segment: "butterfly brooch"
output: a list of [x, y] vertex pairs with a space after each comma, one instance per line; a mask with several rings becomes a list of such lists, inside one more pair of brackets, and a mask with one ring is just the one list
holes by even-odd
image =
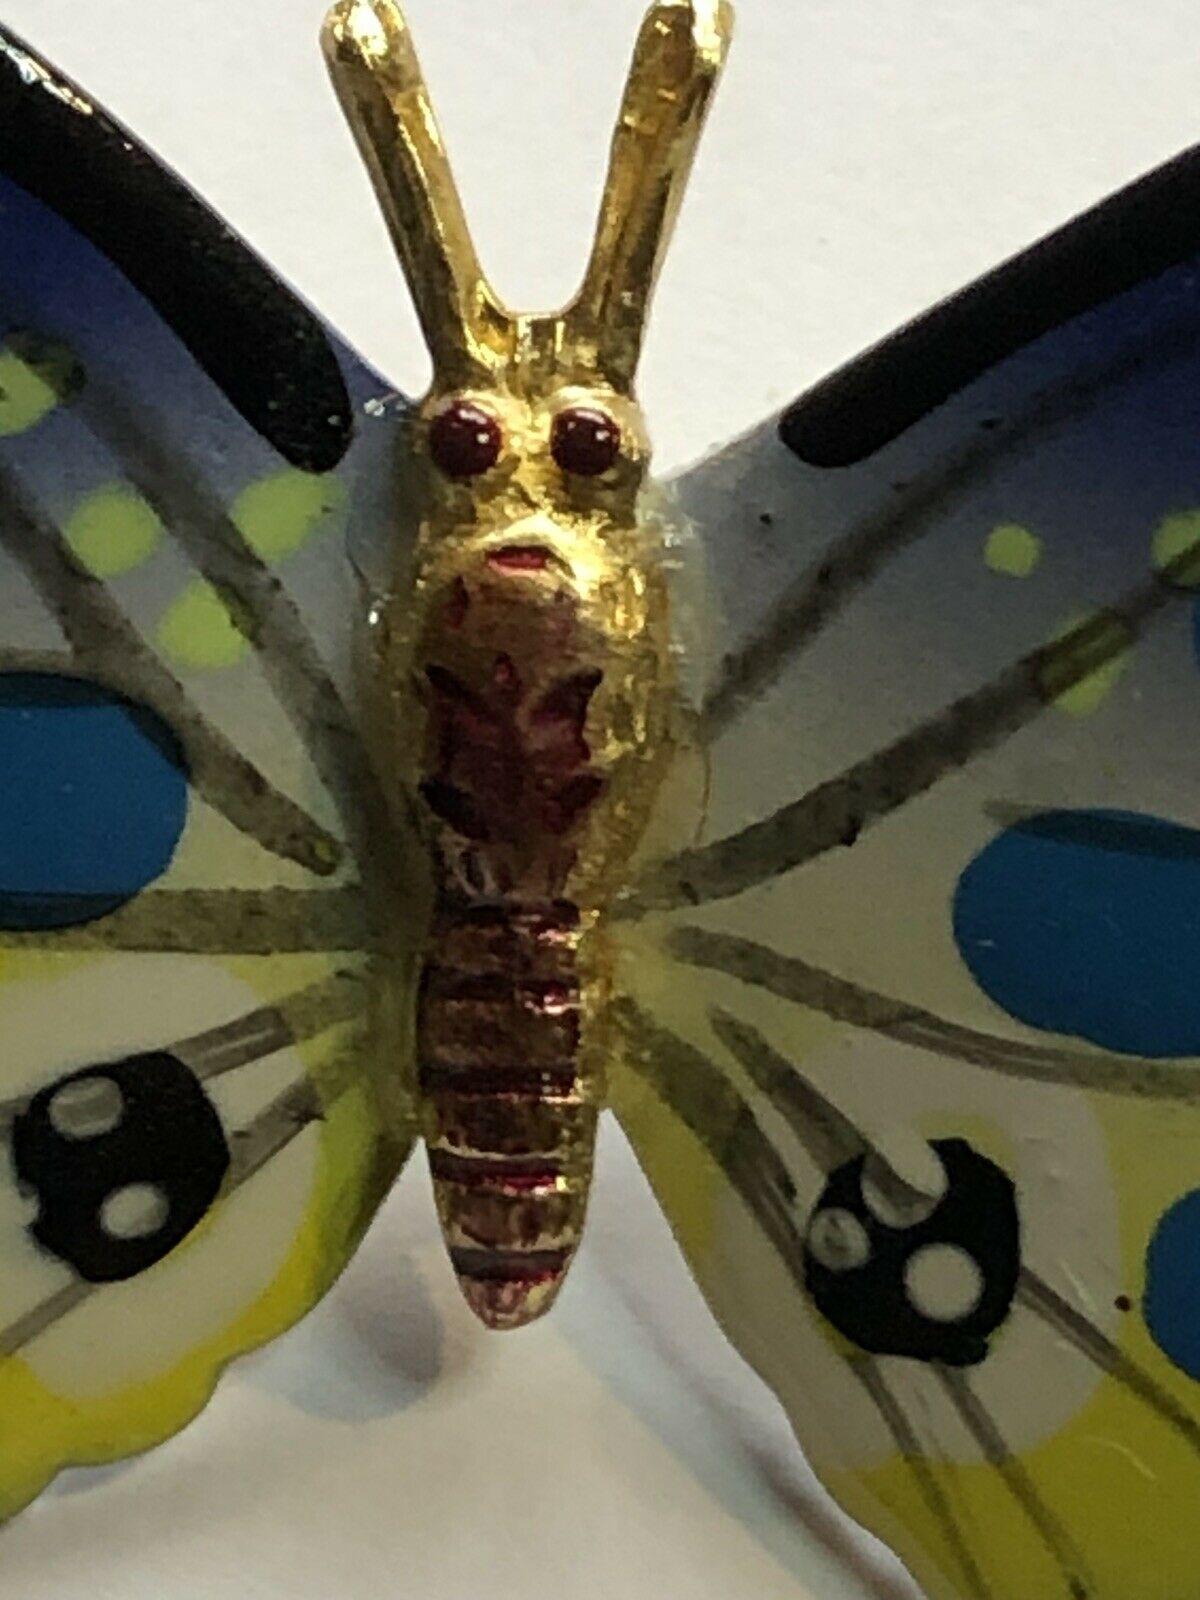
[[15, 1514], [65, 1466], [113, 1461], [165, 1440], [201, 1410], [225, 1364], [293, 1325], [336, 1280], [417, 1141], [424, 1142], [449, 1268], [484, 1324], [515, 1329], [552, 1307], [583, 1232], [599, 1113], [616, 1113], [721, 1328], [782, 1400], [807, 1455], [842, 1506], [895, 1547], [933, 1600], [1178, 1600], [1195, 1589], [1200, 1438], [1200, 740], [1200, 151], [1184, 155], [941, 306], [679, 481], [656, 489], [634, 382], [651, 293], [733, 28], [725, 0], [658, 0], [639, 36], [584, 287], [559, 315], [512, 314], [481, 272], [405, 23], [392, 0], [340, 0], [324, 31], [331, 75], [380, 197], [435, 365], [430, 394], [411, 403], [363, 367], [220, 222], [80, 90], [11, 36], [0, 35], [0, 1232], [0, 1514]]

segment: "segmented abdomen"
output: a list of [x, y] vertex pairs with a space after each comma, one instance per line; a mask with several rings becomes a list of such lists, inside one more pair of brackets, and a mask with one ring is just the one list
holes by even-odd
[[545, 1311], [556, 1295], [581, 1237], [593, 1160], [598, 1095], [581, 1070], [580, 917], [570, 903], [464, 899], [447, 893], [437, 913], [421, 985], [418, 1024], [420, 1080], [426, 1108], [426, 1136], [439, 1216], [460, 1285], [473, 1310], [491, 1327], [518, 1327]]
[[424, 608], [410, 658], [401, 656], [402, 688], [414, 691], [411, 715], [424, 721], [424, 739], [409, 778], [429, 840], [437, 906], [426, 954], [417, 1016], [420, 1083], [438, 1211], [460, 1287], [482, 1321], [495, 1328], [521, 1326], [546, 1310], [559, 1290], [582, 1234], [603, 1083], [609, 962], [602, 916], [644, 824], [654, 774], [642, 759], [665, 746], [657, 695], [670, 644], [663, 611], [658, 632], [646, 620], [655, 591], [635, 561], [598, 540], [538, 523], [535, 537], [495, 540], [485, 533], [433, 548], [418, 586]]

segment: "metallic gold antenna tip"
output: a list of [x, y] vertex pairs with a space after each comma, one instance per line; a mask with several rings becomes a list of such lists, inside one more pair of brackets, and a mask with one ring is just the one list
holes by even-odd
[[435, 388], [448, 389], [486, 382], [512, 361], [524, 331], [539, 347], [556, 351], [560, 370], [628, 392], [633, 385], [652, 295], [689, 174], [708, 107], [732, 37], [733, 11], [727, 0], [662, 0], [649, 13], [639, 36], [616, 132], [593, 250], [579, 295], [564, 312], [548, 318], [518, 318], [501, 303], [480, 265], [407, 24], [395, 0], [341, 0], [326, 21], [323, 44], [335, 88], [371, 174], [435, 364]]

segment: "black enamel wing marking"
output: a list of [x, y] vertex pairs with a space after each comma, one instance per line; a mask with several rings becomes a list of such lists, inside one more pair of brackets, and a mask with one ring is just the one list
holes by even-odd
[[[404, 874], [401, 834], [351, 709], [297, 602], [246, 538], [203, 466], [169, 443], [158, 416], [106, 377], [103, 361], [53, 385], [75, 427], [89, 432], [194, 572], [213, 589], [251, 648], [277, 714], [291, 726], [337, 816], [330, 826], [270, 780], [203, 709], [191, 687], [164, 663], [113, 586], [84, 568], [27, 474], [20, 440], [0, 465], [0, 549], [17, 566], [63, 637], [61, 650], [0, 649], [0, 671], [87, 680], [155, 713], [177, 739], [192, 792], [263, 850], [314, 875], [311, 888], [148, 888], [115, 911], [75, 927], [0, 933], [5, 949], [271, 956], [301, 953], [350, 957], [354, 965], [211, 1030], [121, 1059], [79, 1064], [33, 1095], [0, 1104], [0, 1132], [15, 1174], [37, 1208], [30, 1230], [43, 1250], [57, 1259], [65, 1281], [38, 1305], [6, 1309], [0, 1356], [22, 1350], [97, 1293], [148, 1270], [194, 1236], [199, 1226], [362, 1081], [368, 1046], [364, 1013], [379, 922], [362, 880], [390, 893]], [[92, 207], [86, 193], [61, 197], [62, 147], [108, 139], [116, 126], [73, 103], [72, 87], [0, 37], [0, 117], [34, 125], [22, 151], [0, 151], [0, 176], [17, 177], [103, 251], [152, 303], [253, 427], [290, 463], [312, 473], [335, 467], [351, 441], [350, 412], [337, 355], [320, 327], [225, 230], [135, 146], [83, 151], [69, 175], [92, 172], [97, 192], [123, 185], [128, 207]], [[325, 1042], [318, 1058], [242, 1126], [217, 1113], [214, 1081], [317, 1038]], [[158, 241], [127, 225], [133, 212], [175, 205]], [[4, 286], [5, 321], [17, 329], [33, 322]], [[176, 246], [194, 252], [191, 278], [169, 260]], [[44, 329], [37, 349], [70, 353]], [[379, 1171], [404, 1148], [402, 1130]], [[14, 172], [20, 161], [43, 163], [39, 172]], [[254, 322], [238, 334], [237, 315]]]
[[1007, 1320], [1015, 1298], [1021, 1265], [1020, 1226], [1014, 1185], [1006, 1173], [961, 1138], [932, 1141], [927, 1174], [920, 1183], [900, 1173], [837, 1106], [753, 1028], [720, 1010], [710, 1013], [712, 1029], [826, 1176], [824, 1186], [804, 1225], [802, 1269], [806, 1294], [825, 1318], [862, 1352], [963, 1366], [985, 1360], [990, 1336]]
[[91, 1283], [117, 1282], [139, 1275], [174, 1249], [199, 1223], [215, 1201], [229, 1166], [230, 1154], [219, 1115], [193, 1072], [173, 1054], [158, 1050], [70, 1073], [42, 1090], [14, 1121], [10, 1134], [13, 1165], [18, 1184], [38, 1202], [31, 1233], [41, 1247], [69, 1265], [79, 1277]]
[[[888, 1319], [876, 1318], [874, 1306], [850, 1293], [835, 1304], [827, 1293], [838, 1272], [869, 1262], [872, 1240], [861, 1213], [866, 1174], [894, 1214], [933, 1215], [932, 1196], [910, 1185], [836, 1103], [750, 1026], [719, 1010], [710, 1016], [714, 1033], [744, 1071], [748, 1080], [827, 1179], [815, 1209], [798, 1207], [797, 1189], [781, 1149], [767, 1137], [754, 1112], [714, 1060], [629, 1008], [630, 1063], [706, 1146], [797, 1284], [859, 1350], [848, 1362], [896, 1444], [959, 1566], [968, 1592], [985, 1600], [990, 1592], [947, 1489], [888, 1375], [887, 1361], [908, 1355], [934, 1371], [981, 1453], [996, 1469], [1063, 1574], [1064, 1593], [1078, 1600], [1094, 1593], [1083, 1557], [1046, 1502], [960, 1365], [962, 1319], [928, 1319], [916, 1325], [917, 1347], [898, 1353], [892, 1334], [906, 1323], [893, 1304]], [[917, 1007], [870, 991], [748, 940], [687, 926], [669, 936], [670, 954], [854, 1026], [989, 1071], [1041, 1083], [1084, 1084], [1117, 1095], [1186, 1100], [1196, 1097], [1195, 1069], [1182, 1064], [1026, 1043], [962, 1028]], [[966, 1283], [975, 1260], [980, 1286], [995, 1285], [993, 1314], [1030, 1313], [1099, 1372], [1110, 1376], [1168, 1427], [1200, 1458], [1200, 1424], [1192, 1412], [1027, 1263], [1020, 1263], [1010, 1185], [992, 1169], [986, 1180], [1000, 1218], [1004, 1260], [992, 1265], [991, 1250], [967, 1249]], [[884, 1239], [905, 1264], [912, 1259], [914, 1239], [903, 1227]], [[897, 1303], [905, 1272], [894, 1258], [889, 1289]], [[814, 1280], [814, 1247], [834, 1270]]]
[[[125, 1280], [148, 1270], [188, 1237], [216, 1203], [249, 1181], [354, 1085], [365, 1003], [364, 973], [347, 970], [293, 992], [276, 1003], [161, 1050], [93, 1065], [61, 1076], [34, 1096], [0, 1107], [15, 1174], [40, 1207], [30, 1228], [36, 1240], [71, 1269], [70, 1281], [0, 1330], [0, 1355], [15, 1354], [106, 1284]], [[354, 1025], [315, 1081], [305, 1077], [288, 1087], [244, 1127], [226, 1130], [205, 1088], [206, 1083], [348, 1024]]]
[[221, 220], [74, 84], [11, 34], [0, 35], [0, 172], [46, 204], [100, 249], [127, 277], [170, 326], [250, 425], [292, 464], [311, 471], [328, 471], [344, 457], [353, 435], [352, 408], [336, 355], [321, 324]]
[[1194, 1063], [1050, 1045], [994, 1035], [947, 1020], [915, 1004], [867, 988], [751, 940], [686, 925], [668, 935], [668, 950], [678, 959], [706, 970], [718, 971], [855, 1028], [927, 1050], [944, 1057], [1024, 1081], [1068, 1085], [1135, 1098], [1193, 1101], [1200, 1092], [1200, 1076]]
[[[257, 1174], [271, 1159], [289, 1146], [295, 1138], [322, 1115], [314, 1087], [306, 1081], [287, 1089], [261, 1114], [233, 1136], [231, 1161], [220, 1195], [227, 1198]], [[0, 1330], [0, 1357], [16, 1354], [96, 1293], [102, 1291], [105, 1284], [91, 1282], [75, 1273], [62, 1287]]]
[[1052, 329], [1191, 258], [1200, 246], [1200, 148], [1195, 148], [1121, 190], [918, 319], [815, 387], [786, 413], [779, 426], [783, 442], [801, 459], [817, 467], [845, 467], [863, 461], [989, 368]]
[[[187, 1067], [200, 1082], [206, 1082], [291, 1046], [317, 1037], [332, 1027], [358, 1016], [363, 1008], [364, 973], [349, 968], [301, 988], [274, 1003], [255, 1008], [233, 1021], [174, 1042], [168, 1052]], [[29, 1095], [0, 1104], [0, 1128], [22, 1115], [33, 1102]], [[340, 949], [339, 943], [327, 948]]]
[[805, 1281], [809, 1296], [824, 1317], [861, 1350], [961, 1368], [985, 1361], [991, 1336], [1008, 1318], [1016, 1292], [1020, 1266], [1020, 1229], [1014, 1186], [1006, 1174], [962, 1139], [936, 1140], [931, 1146], [946, 1176], [943, 1195], [908, 1197], [897, 1206], [870, 1183], [870, 1156], [860, 1156], [832, 1171], [809, 1219], [805, 1247]]

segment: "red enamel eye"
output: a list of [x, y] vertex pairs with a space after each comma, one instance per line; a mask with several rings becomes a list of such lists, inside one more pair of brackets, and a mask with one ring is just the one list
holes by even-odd
[[580, 406], [564, 409], [555, 417], [551, 435], [551, 450], [556, 463], [565, 473], [588, 477], [600, 476], [613, 467], [619, 458], [621, 447], [621, 430], [613, 418], [598, 408]]
[[503, 445], [503, 433], [498, 419], [480, 403], [460, 398], [452, 401], [433, 417], [429, 429], [429, 452], [436, 465], [449, 477], [461, 479], [479, 476], [493, 468], [499, 459]]

